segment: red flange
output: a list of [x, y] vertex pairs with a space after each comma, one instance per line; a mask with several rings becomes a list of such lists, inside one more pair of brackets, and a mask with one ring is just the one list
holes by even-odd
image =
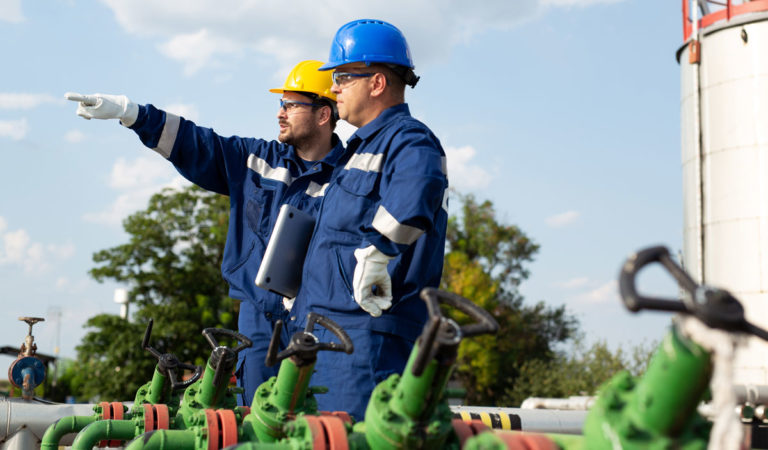
[[459, 441], [460, 447], [464, 446], [466, 440], [474, 435], [474, 430], [470, 427], [469, 423], [464, 421], [460, 419], [452, 419], [452, 425], [455, 433]]
[[143, 404], [144, 416], [144, 431], [147, 432], [152, 431], [156, 429], [155, 424], [156, 424], [155, 411], [153, 405], [149, 404]]
[[324, 428], [319, 419], [319, 417], [306, 415], [304, 417], [308, 424], [312, 435], [312, 440], [313, 450], [330, 450], [327, 445], [327, 437]]
[[523, 434], [523, 439], [528, 446], [528, 449], [533, 450], [558, 450], [559, 446], [552, 441], [549, 437], [543, 435], [535, 434]]
[[344, 422], [340, 417], [333, 415], [319, 416], [320, 422], [324, 427], [327, 438], [328, 446], [329, 449], [338, 450], [349, 450], [349, 446], [346, 429]]
[[237, 423], [235, 415], [233, 411], [220, 409], [221, 410], [216, 411], [218, 415], [221, 428], [221, 436], [222, 448], [238, 443], [237, 428]]
[[496, 431], [495, 435], [501, 439], [507, 446], [508, 450], [558, 450], [559, 446], [552, 441], [551, 439], [544, 435], [532, 434], [514, 431]]
[[332, 411], [334, 412], [326, 411], [321, 411], [318, 413], [322, 416], [335, 416], [341, 419], [344, 423], [353, 424], [353, 420], [349, 414], [347, 412], [343, 411]]
[[[124, 416], [124, 410], [122, 402], [111, 402], [110, 405], [111, 411], [111, 415], [113, 420], [123, 420]], [[109, 440], [107, 444], [108, 447], [120, 447], [123, 441], [117, 440]]]
[[[102, 420], [108, 420], [112, 418], [112, 408], [110, 402], [100, 402], [99, 405], [102, 409], [102, 413], [101, 415]], [[101, 440], [97, 445], [100, 449], [108, 446], [111, 441], [106, 440]]]
[[156, 417], [155, 429], [170, 429], [170, 416], [168, 406], [164, 404], [155, 404], [154, 407], [155, 419]]
[[490, 430], [490, 429], [486, 424], [479, 420], [472, 420], [472, 421], [468, 423], [473, 432], [474, 435], [477, 435]]
[[207, 450], [220, 450], [220, 428], [219, 417], [214, 410], [206, 409], [205, 412], [208, 435], [207, 436], [208, 443]]

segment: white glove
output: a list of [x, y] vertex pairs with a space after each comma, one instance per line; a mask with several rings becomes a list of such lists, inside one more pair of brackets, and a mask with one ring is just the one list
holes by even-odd
[[[388, 263], [392, 258], [379, 251], [375, 246], [371, 245], [367, 248], [355, 250], [354, 255], [357, 260], [353, 278], [353, 286], [354, 298], [361, 308], [374, 317], [380, 316], [383, 310], [388, 309], [392, 303], [392, 291], [391, 280], [387, 268]], [[376, 292], [372, 291], [375, 286]]]
[[67, 100], [75, 101], [79, 102], [76, 114], [86, 119], [119, 119], [124, 126], [129, 127], [134, 124], [138, 116], [139, 108], [124, 95], [114, 95], [100, 94], [84, 95], [76, 93], [68, 92], [64, 94]]

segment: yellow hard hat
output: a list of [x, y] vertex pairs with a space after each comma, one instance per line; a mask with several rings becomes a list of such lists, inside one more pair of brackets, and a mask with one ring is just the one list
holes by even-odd
[[336, 95], [330, 90], [333, 83], [331, 71], [317, 71], [324, 63], [320, 61], [308, 60], [297, 64], [289, 74], [285, 82], [284, 86], [280, 88], [270, 89], [270, 92], [282, 94], [286, 91], [312, 93], [336, 102]]

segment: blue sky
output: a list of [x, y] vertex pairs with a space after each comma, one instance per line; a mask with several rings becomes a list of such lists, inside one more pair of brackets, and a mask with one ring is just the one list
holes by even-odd
[[[88, 277], [93, 252], [125, 242], [120, 220], [145, 206], [149, 196], [163, 187], [185, 184], [167, 162], [141, 145], [134, 133], [111, 121], [85, 121], [75, 115], [75, 105], [63, 99], [64, 92], [125, 94], [137, 103], [151, 103], [216, 129], [219, 134], [276, 138], [278, 97], [267, 90], [280, 85], [289, 69], [301, 59], [325, 59], [335, 30], [349, 20], [366, 17], [388, 20], [402, 29], [409, 41], [421, 83], [406, 94], [412, 112], [434, 130], [448, 153], [450, 183], [460, 191], [493, 201], [501, 221], [517, 224], [542, 247], [521, 290], [527, 300], [563, 305], [580, 319], [587, 338], [630, 345], [661, 337], [670, 317], [656, 314], [629, 315], [620, 304], [615, 279], [622, 261], [632, 250], [661, 243], [678, 252], [682, 241], [679, 99], [679, 68], [674, 56], [682, 41], [680, 3], [656, 0], [490, 0], [483, 2], [396, 0], [373, 2], [295, 0], [288, 15], [281, 2], [178, 0], [158, 1], [0, 0], [0, 47], [3, 58], [0, 83], [0, 296], [5, 314], [0, 329], [0, 345], [20, 345], [27, 328], [16, 316], [49, 316], [55, 308], [61, 311], [59, 330], [62, 356], [73, 357], [87, 318], [100, 312], [119, 313], [113, 299], [114, 283], [98, 284]], [[647, 292], [676, 294], [675, 286], [658, 272], [650, 271], [639, 280]], [[35, 333], [40, 352], [53, 353], [58, 326], [50, 321], [38, 325]], [[348, 137], [349, 125], [339, 128]]]

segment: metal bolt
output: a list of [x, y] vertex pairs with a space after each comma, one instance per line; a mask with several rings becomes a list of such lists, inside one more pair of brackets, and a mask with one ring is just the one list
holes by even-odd
[[751, 422], [755, 416], [755, 409], [752, 404], [737, 405], [736, 410], [742, 422]]
[[606, 392], [607, 396], [607, 405], [609, 409], [613, 409], [617, 410], [622, 408], [625, 405], [618, 393], [614, 391]]
[[755, 407], [755, 417], [759, 420], [765, 422], [766, 420], [766, 406], [764, 405], [759, 405]]

